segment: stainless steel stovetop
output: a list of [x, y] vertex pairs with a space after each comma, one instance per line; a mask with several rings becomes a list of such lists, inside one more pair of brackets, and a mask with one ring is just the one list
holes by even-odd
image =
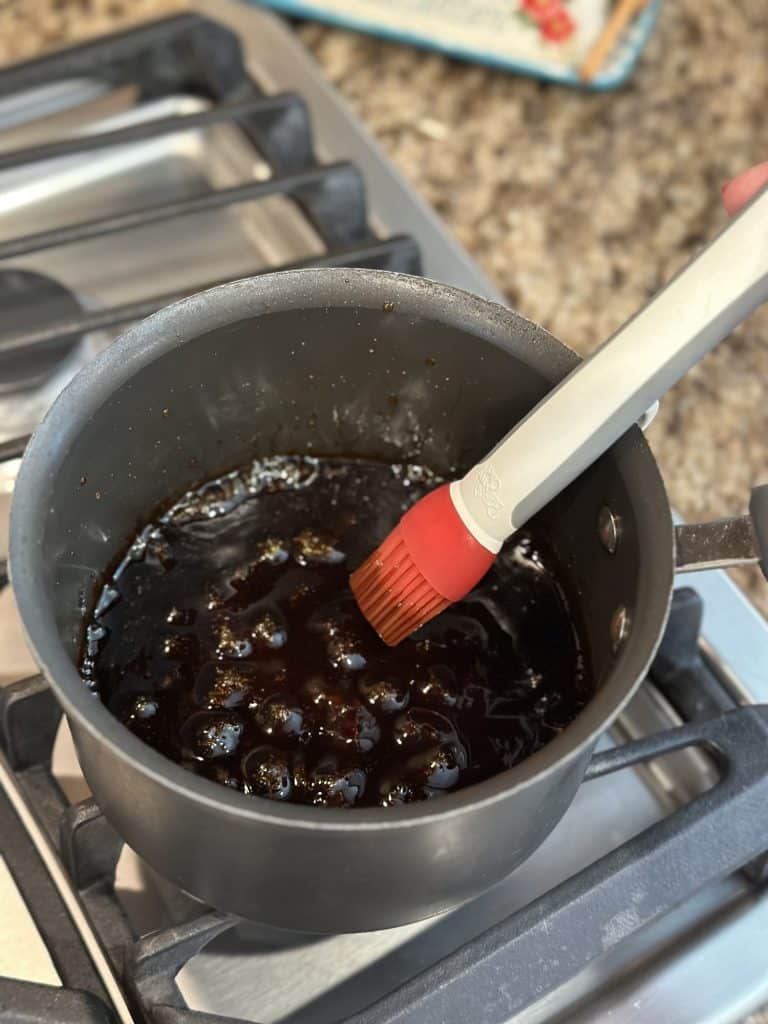
[[[583, 786], [565, 818], [537, 853], [507, 881], [468, 906], [444, 917], [384, 932], [330, 937], [298, 944], [244, 925], [223, 935], [184, 967], [177, 981], [191, 1008], [260, 1022], [291, 1021], [300, 1024], [341, 1019], [375, 1000], [706, 788], [712, 781], [708, 761], [687, 750], [637, 770], [626, 770]], [[516, 1019], [532, 1022], [646, 1022], [675, 1024], [734, 1021], [768, 998], [765, 941], [768, 930], [768, 900], [734, 875], [619, 945]], [[147, 293], [164, 294], [321, 254], [321, 240], [296, 205], [284, 196], [269, 197], [121, 232], [118, 245], [112, 235], [19, 256], [3, 264], [45, 274], [68, 287], [87, 311], [143, 299]], [[170, 201], [269, 177], [270, 167], [238, 128], [230, 124], [213, 125], [0, 173], [0, 241], [130, 209], [146, 203]], [[497, 291], [382, 155], [284, 24], [271, 15], [227, 1], [199, 0], [194, 7], [238, 33], [250, 74], [268, 93], [293, 89], [306, 99], [315, 126], [317, 153], [325, 160], [352, 159], [366, 179], [372, 224], [389, 234], [408, 232], [420, 245], [426, 274], [499, 300]], [[0, 101], [0, 153], [54, 138], [205, 110], [206, 100], [181, 94], [138, 103], [131, 88], [113, 88], [93, 79], [74, 79]], [[711, 573], [689, 581], [705, 600], [702, 647], [738, 703], [768, 702], [768, 627], [723, 574]], [[0, 973], [56, 982], [56, 969], [7, 872], [0, 861]], [[113, 329], [86, 334], [43, 388], [23, 394], [0, 394], [0, 440], [29, 432], [71, 373], [116, 336]], [[127, 912], [142, 931], [160, 926], [178, 913], [178, 895], [126, 849], [119, 864], [118, 883]], [[646, 683], [617, 726], [616, 739], [642, 736], [679, 723], [678, 717], [654, 686]], [[22, 638], [10, 588], [0, 593], [1, 680], [9, 682], [36, 671]], [[71, 800], [88, 795], [65, 726], [55, 747], [55, 771]], [[8, 504], [18, 463], [0, 466], [0, 534], [5, 545]], [[124, 1019], [131, 1019], [112, 978], [108, 984]], [[91, 936], [92, 955], [107, 976], [111, 973]], [[0, 780], [10, 792], [14, 784], [0, 763]], [[57, 869], [49, 848], [45, 858]]]

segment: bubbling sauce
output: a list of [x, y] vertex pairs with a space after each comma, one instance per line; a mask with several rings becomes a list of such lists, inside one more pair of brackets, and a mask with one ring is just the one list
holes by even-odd
[[518, 534], [477, 590], [393, 649], [385, 647], [362, 616], [348, 587], [348, 575], [391, 530], [405, 509], [440, 481], [425, 468], [360, 460], [287, 456], [262, 460], [192, 491], [139, 532], [102, 591], [88, 623], [81, 667], [83, 679], [130, 731], [184, 768], [249, 795], [283, 801], [335, 807], [392, 806], [435, 797], [492, 776], [532, 754], [570, 724], [594, 689], [552, 553], [534, 531]]

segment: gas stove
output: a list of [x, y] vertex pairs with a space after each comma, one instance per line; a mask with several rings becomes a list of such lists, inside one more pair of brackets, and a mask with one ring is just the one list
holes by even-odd
[[[768, 761], [768, 627], [724, 574], [715, 572], [680, 580], [667, 633], [649, 678], [597, 753], [573, 805], [544, 845], [504, 883], [449, 915], [387, 931], [319, 938], [281, 933], [216, 913], [157, 876], [123, 845], [88, 793], [57, 705], [26, 651], [7, 578], [0, 576], [0, 906], [0, 1020], [205, 1022], [469, 1022], [694, 1022], [739, 1020], [768, 997], [765, 966]], [[271, 15], [221, 0], [200, 1], [193, 12], [0, 72], [0, 303], [6, 314], [0, 349], [0, 536], [6, 545], [8, 504], [25, 439], [65, 382], [125, 326], [182, 295], [224, 280], [287, 266], [363, 265], [428, 275], [501, 301], [497, 291], [377, 149], [282, 21]]]

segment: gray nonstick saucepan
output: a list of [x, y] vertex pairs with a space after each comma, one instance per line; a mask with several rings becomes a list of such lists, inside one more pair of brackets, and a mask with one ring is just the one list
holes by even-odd
[[[239, 281], [187, 298], [138, 324], [84, 369], [59, 397], [28, 447], [17, 481], [12, 511], [11, 570], [16, 598], [31, 647], [68, 717], [82, 767], [98, 803], [120, 834], [154, 869], [214, 906], [278, 927], [307, 932], [359, 931], [397, 925], [453, 908], [503, 878], [535, 850], [569, 807], [596, 742], [641, 682], [665, 627], [675, 564], [675, 534], [662, 480], [642, 433], [636, 426], [540, 513], [577, 599], [598, 685], [594, 698], [572, 724], [533, 757], [489, 780], [430, 802], [395, 808], [344, 810], [284, 805], [232, 792], [173, 764], [134, 736], [86, 689], [76, 669], [86, 604], [93, 599], [103, 575], [138, 527], [158, 505], [232, 466], [275, 452], [318, 452], [420, 461], [445, 474], [468, 468], [577, 363], [577, 357], [543, 330], [505, 308], [432, 281], [365, 270], [305, 270]], [[440, 368], [437, 388], [424, 363]], [[394, 388], [401, 401], [387, 401]]]

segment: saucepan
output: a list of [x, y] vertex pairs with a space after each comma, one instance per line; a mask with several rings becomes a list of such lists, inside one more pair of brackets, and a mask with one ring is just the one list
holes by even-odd
[[[636, 426], [538, 516], [557, 552], [588, 646], [598, 689], [574, 722], [532, 757], [488, 780], [431, 802], [351, 811], [275, 803], [230, 791], [169, 761], [132, 734], [85, 688], [77, 669], [85, 614], [115, 557], [157, 506], [231, 467], [271, 453], [304, 452], [416, 460], [452, 477], [472, 465], [577, 364], [577, 356], [536, 325], [507, 309], [433, 281], [369, 270], [322, 269], [280, 273], [231, 283], [185, 299], [138, 324], [85, 368], [59, 397], [29, 445], [18, 476], [12, 508], [10, 561], [14, 590], [29, 643], [69, 721], [82, 769], [97, 801], [118, 832], [155, 870], [213, 906], [280, 928], [319, 933], [376, 929], [398, 925], [454, 908], [505, 877], [537, 848], [569, 807], [594, 747], [643, 679], [662, 635], [670, 602], [676, 558], [675, 530], [662, 479], [641, 431]], [[747, 520], [681, 536], [686, 568], [700, 556], [712, 564], [750, 544]], [[752, 504], [765, 529], [765, 493]]]

